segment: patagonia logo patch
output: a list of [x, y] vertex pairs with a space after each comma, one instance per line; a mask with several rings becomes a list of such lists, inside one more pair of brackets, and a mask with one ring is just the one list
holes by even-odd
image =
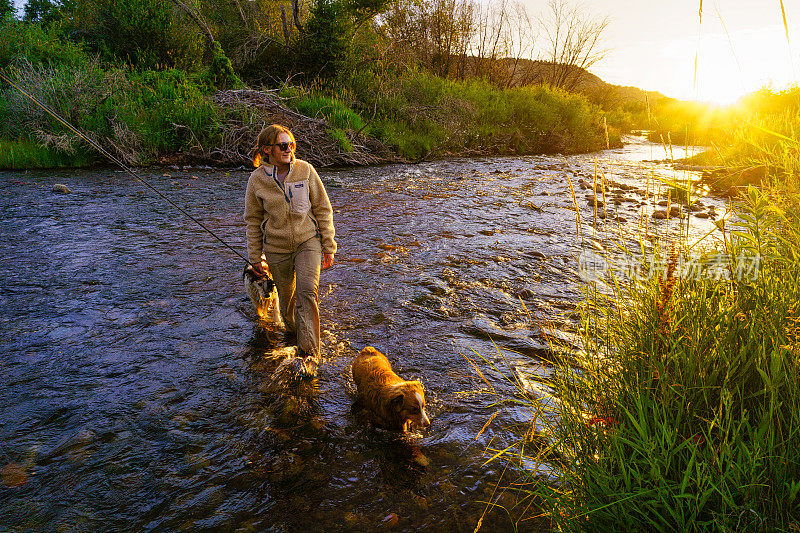
[[303, 188], [305, 184], [303, 183], [297, 183], [299, 184], [294, 184], [294, 187], [297, 188]]

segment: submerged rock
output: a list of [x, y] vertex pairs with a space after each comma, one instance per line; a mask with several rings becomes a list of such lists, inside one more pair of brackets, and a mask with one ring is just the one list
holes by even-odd
[[54, 192], [59, 192], [64, 194], [68, 194], [72, 192], [66, 185], [62, 184], [54, 184], [51, 190]]

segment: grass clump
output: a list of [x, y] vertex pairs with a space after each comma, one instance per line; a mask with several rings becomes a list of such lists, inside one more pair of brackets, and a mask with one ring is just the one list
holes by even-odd
[[[578, 153], [606, 148], [601, 110], [589, 102], [584, 96], [542, 86], [499, 88], [484, 80], [476, 79], [462, 81], [444, 79], [423, 71], [413, 70], [401, 77], [375, 102], [376, 116], [370, 126], [372, 133], [407, 157], [416, 158], [468, 153], [493, 154]], [[619, 132], [612, 130], [612, 144], [619, 145]]]
[[53, 149], [35, 142], [25, 140], [11, 141], [0, 140], [0, 168], [19, 170], [40, 167], [44, 168], [63, 167], [76, 167], [90, 165], [96, 160], [91, 154], [83, 153], [67, 153]]
[[[79, 66], [33, 64], [23, 58], [9, 69], [12, 79], [31, 93], [56, 113], [93, 138], [105, 148], [130, 164], [143, 164], [151, 162], [162, 155], [199, 148], [217, 142], [220, 131], [219, 112], [206, 97], [209, 88], [197, 78], [178, 70], [136, 72], [119, 68], [105, 69], [94, 59]], [[30, 168], [80, 164], [88, 159], [75, 148], [85, 143], [78, 136], [13, 88], [7, 87], [2, 93], [0, 136], [19, 147], [24, 146]], [[31, 148], [33, 143], [39, 143], [43, 149], [36, 151]]]
[[[737, 225], [718, 223], [723, 231], [719, 249], [701, 251], [675, 247], [652, 259], [665, 267], [647, 279], [608, 279], [602, 290], [589, 290], [584, 304], [581, 331], [586, 350], [556, 357], [555, 367], [547, 377], [532, 378], [534, 386], [520, 384], [518, 399], [537, 413], [520, 445], [530, 442], [538, 420], [536, 452], [515, 450], [513, 456], [530, 475], [523, 489], [550, 518], [557, 530], [596, 531], [644, 530], [663, 531], [792, 531], [800, 526], [800, 380], [800, 197], [796, 193], [759, 190], [750, 186], [735, 206]], [[553, 477], [545, 482], [538, 475], [547, 470]]]

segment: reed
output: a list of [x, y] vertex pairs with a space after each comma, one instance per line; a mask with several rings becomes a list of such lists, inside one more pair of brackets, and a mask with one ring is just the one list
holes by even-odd
[[[783, 189], [760, 190], [750, 186], [735, 205], [736, 223], [721, 224], [721, 249], [700, 251], [684, 241], [668, 249], [658, 246], [650, 261], [659, 263], [658, 275], [640, 279], [622, 279], [608, 274], [602, 291], [589, 287], [581, 307], [583, 348], [577, 352], [554, 346], [554, 366], [549, 376], [516, 376], [517, 393], [511, 402], [527, 404], [533, 414], [516, 447], [497, 453], [518, 465], [524, 474], [522, 501], [534, 501], [556, 528], [566, 530], [641, 530], [790, 531], [800, 527], [800, 449], [794, 444], [800, 436], [800, 258], [800, 195]], [[530, 453], [533, 433], [539, 445]]]

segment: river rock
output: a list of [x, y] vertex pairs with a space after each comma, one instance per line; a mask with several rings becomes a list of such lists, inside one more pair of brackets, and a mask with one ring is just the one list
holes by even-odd
[[709, 218], [709, 214], [706, 212], [695, 212], [694, 215], [697, 218], [705, 219]]
[[479, 338], [489, 339], [497, 343], [497, 345], [523, 354], [543, 358], [547, 358], [551, 353], [546, 343], [534, 337], [538, 330], [533, 332], [529, 329], [508, 331], [501, 328], [485, 315], [477, 314], [474, 318], [462, 324], [459, 329], [466, 333], [471, 334]]
[[530, 254], [535, 258], [542, 260], [546, 259], [547, 257], [545, 254], [539, 251], [534, 251]]
[[653, 212], [652, 217], [659, 220], [663, 219], [667, 219], [669, 214], [666, 210], [657, 210]]
[[393, 529], [398, 525], [399, 519], [398, 515], [396, 513], [392, 513], [383, 518], [382, 522], [383, 526], [389, 529]]
[[515, 293], [516, 298], [528, 299], [532, 298], [535, 294], [533, 291], [527, 288], [524, 288]]
[[681, 217], [682, 213], [680, 206], [675, 205], [671, 205], [669, 213], [670, 217]]
[[427, 277], [420, 279], [420, 285], [421, 285], [430, 291], [431, 294], [438, 296], [444, 296], [451, 292], [448, 287], [446, 283], [438, 279]]
[[690, 211], [695, 212], [700, 211], [704, 211], [705, 207], [702, 203], [698, 202], [696, 202], [689, 206]]
[[65, 436], [54, 446], [50, 450], [43, 453], [42, 460], [46, 462], [56, 457], [61, 456], [85, 447], [95, 442], [98, 438], [97, 434], [93, 431], [88, 429], [82, 429]]
[[52, 191], [55, 192], [59, 192], [64, 194], [68, 194], [72, 192], [66, 185], [62, 184], [54, 184], [52, 187]]

